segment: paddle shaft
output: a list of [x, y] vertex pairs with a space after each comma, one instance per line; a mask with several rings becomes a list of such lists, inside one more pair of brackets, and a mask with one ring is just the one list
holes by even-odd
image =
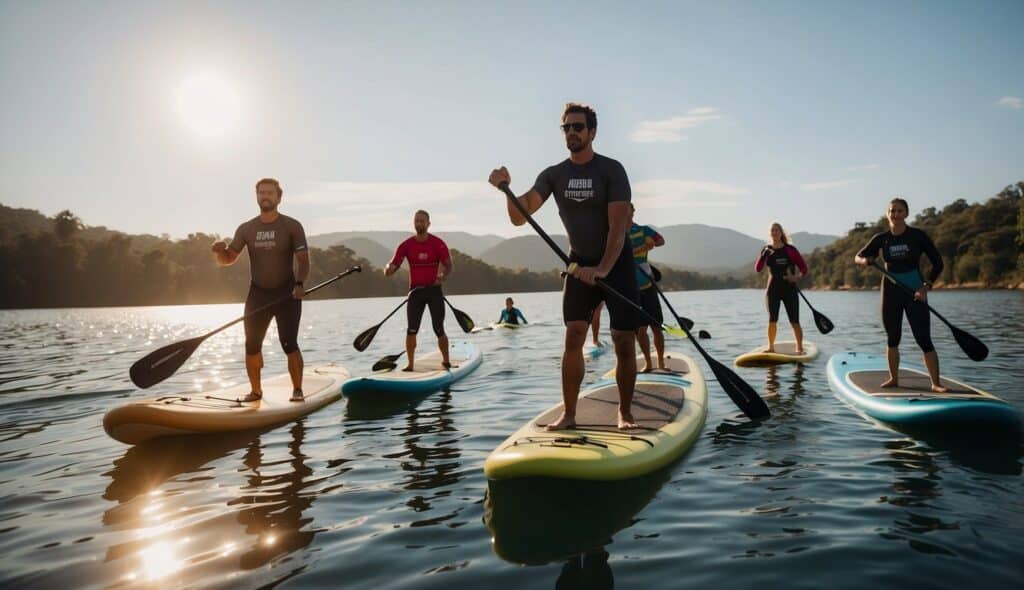
[[[679, 326], [685, 331], [689, 331], [686, 326], [689, 325], [691, 329], [693, 325], [692, 320], [689, 320], [678, 315], [667, 298], [657, 285], [652, 275], [648, 273], [638, 265], [637, 269], [647, 277], [658, 294], [668, 307], [670, 311], [676, 319]], [[684, 323], [684, 320], [689, 323]]]
[[[917, 294], [913, 289], [902, 282], [883, 267], [877, 263], [874, 259], [871, 264], [894, 284], [905, 291], [905, 292], [913, 297]], [[951, 329], [957, 329], [944, 317], [940, 313], [930, 306], [928, 302], [915, 299], [913, 300], [924, 305], [937, 317]]]
[[[205, 334], [202, 339], [208, 338], [244, 320], [294, 297], [289, 294], [249, 312]], [[316, 285], [305, 291], [306, 296], [350, 274], [354, 272], [361, 272], [361, 266], [355, 266], [339, 274]]]
[[[767, 417], [769, 413], [766, 405], [753, 389], [737, 375], [723, 366], [711, 357], [688, 331], [680, 327], [681, 331], [685, 334], [712, 369], [723, 388], [733, 400], [749, 417]], [[567, 265], [570, 275], [576, 266], [533, 219], [514, 195], [505, 181], [498, 186], [512, 202], [515, 207], [534, 229]], [[598, 279], [596, 283], [603, 290], [623, 302], [648, 319], [652, 326], [660, 325], [663, 330], [675, 333], [674, 329], [658, 321], [641, 307], [608, 285], [602, 280]]]

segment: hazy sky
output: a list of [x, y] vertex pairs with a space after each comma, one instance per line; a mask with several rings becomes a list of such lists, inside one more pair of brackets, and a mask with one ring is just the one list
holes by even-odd
[[[905, 195], [914, 210], [959, 198], [984, 199], [1024, 176], [1024, 1], [998, 2], [305, 2], [0, 2], [0, 203], [53, 213], [68, 207], [90, 225], [179, 237], [193, 231], [227, 234], [257, 212], [252, 183], [261, 176], [278, 176], [286, 189], [282, 211], [303, 221], [308, 233], [365, 229], [409, 229], [415, 208], [431, 210], [434, 229], [520, 235], [530, 231], [508, 225], [502, 195], [485, 183], [492, 167], [508, 164], [517, 194], [526, 191], [542, 168], [567, 157], [558, 125], [563, 102], [576, 99], [595, 105], [600, 120], [595, 149], [624, 163], [631, 181], [639, 220], [656, 225], [707, 223], [762, 236], [776, 219], [789, 229], [842, 234], [856, 221], [879, 218], [891, 194]], [[552, 231], [562, 232], [552, 201], [538, 219]]]

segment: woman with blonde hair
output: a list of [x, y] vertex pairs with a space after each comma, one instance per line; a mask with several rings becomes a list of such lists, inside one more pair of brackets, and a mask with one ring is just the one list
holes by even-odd
[[763, 248], [755, 264], [755, 271], [759, 273], [767, 266], [770, 274], [766, 289], [766, 304], [769, 315], [767, 352], [774, 352], [774, 345], [777, 331], [780, 303], [784, 305], [796, 340], [796, 355], [804, 354], [802, 329], [799, 322], [799, 303], [796, 282], [808, 273], [806, 264], [800, 253], [789, 241], [788, 237], [780, 224], [776, 222], [771, 225], [770, 232], [771, 243]]

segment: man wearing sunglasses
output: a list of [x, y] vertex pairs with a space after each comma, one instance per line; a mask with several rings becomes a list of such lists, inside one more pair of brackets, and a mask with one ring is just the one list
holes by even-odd
[[[574, 428], [577, 399], [584, 374], [583, 347], [595, 308], [603, 301], [608, 309], [617, 363], [616, 378], [619, 391], [618, 428], [623, 429], [637, 428], [630, 409], [637, 374], [634, 339], [639, 323], [633, 308], [612, 296], [607, 296], [595, 283], [599, 279], [633, 302], [638, 298], [632, 251], [626, 235], [631, 219], [631, 190], [625, 170], [619, 161], [594, 153], [592, 143], [596, 135], [597, 117], [593, 109], [586, 105], [568, 102], [563, 112], [561, 129], [569, 152], [569, 158], [542, 171], [530, 191], [518, 197], [519, 203], [532, 215], [553, 194], [571, 246], [570, 259], [579, 265], [572, 277], [567, 277], [563, 290], [563, 316], [566, 327], [565, 347], [562, 360], [563, 414], [547, 429], [556, 430]], [[508, 169], [502, 167], [491, 172], [489, 182], [496, 187], [511, 180]], [[510, 201], [507, 208], [510, 221], [517, 227], [527, 222]]]

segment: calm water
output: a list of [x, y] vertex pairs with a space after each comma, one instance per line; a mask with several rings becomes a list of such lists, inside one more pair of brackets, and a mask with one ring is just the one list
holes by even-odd
[[[131, 449], [106, 437], [100, 422], [105, 411], [141, 395], [127, 380], [129, 364], [160, 345], [203, 332], [239, 314], [241, 305], [0, 312], [0, 580], [7, 587], [242, 587], [451, 588], [654, 587], [732, 588], [865, 587], [1018, 587], [1024, 573], [1024, 482], [1020, 444], [974, 447], [943, 440], [920, 440], [869, 422], [835, 399], [823, 371], [828, 354], [847, 349], [882, 351], [877, 293], [812, 293], [812, 301], [838, 325], [831, 336], [816, 335], [804, 306], [807, 335], [821, 345], [822, 358], [807, 367], [738, 370], [768, 398], [774, 417], [763, 424], [748, 424], [713, 381], [707, 426], [695, 447], [678, 463], [645, 479], [616, 483], [523, 482], [489, 488], [481, 467], [488, 452], [533, 415], [558, 402], [559, 294], [517, 295], [517, 304], [534, 324], [528, 330], [484, 332], [470, 336], [484, 351], [484, 365], [455, 388], [406, 403], [355, 406], [342, 400], [299, 421], [260, 433], [168, 440]], [[944, 327], [933, 327], [945, 371], [1001, 395], [1024, 411], [1024, 340], [1017, 330], [1024, 318], [1024, 294], [1007, 292], [934, 293], [932, 304], [990, 345], [991, 357], [980, 365], [965, 359]], [[398, 303], [396, 298], [306, 303], [301, 339], [308, 363], [337, 361], [359, 374], [381, 355], [401, 351], [404, 321], [394, 317], [365, 354], [355, 353], [349, 342]], [[723, 363], [761, 342], [765, 318], [758, 290], [671, 293], [678, 310], [714, 335], [703, 343]], [[208, 340], [177, 375], [152, 390], [160, 395], [244, 381], [241, 326]], [[453, 297], [452, 302], [483, 324], [498, 317], [503, 295]], [[272, 328], [266, 349], [268, 374], [285, 371]], [[589, 380], [612, 366], [610, 353], [590, 365]], [[904, 339], [905, 358], [918, 359], [908, 332]], [[670, 348], [694, 354], [687, 343], [670, 343]]]

